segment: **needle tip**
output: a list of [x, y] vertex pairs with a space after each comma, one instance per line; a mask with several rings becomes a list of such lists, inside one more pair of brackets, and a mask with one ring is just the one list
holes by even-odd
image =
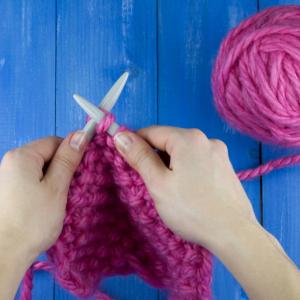
[[127, 71], [123, 73], [123, 75], [125, 78], [127, 80], [129, 76], [129, 72]]
[[83, 97], [77, 94], [74, 94], [73, 97], [74, 99], [85, 112], [93, 119], [98, 122], [100, 120], [104, 117], [104, 113], [100, 110], [93, 104]]
[[73, 94], [73, 97], [76, 101], [80, 96], [78, 94]]
[[90, 101], [87, 100], [83, 97], [78, 94], [73, 94], [73, 98], [80, 106], [84, 106], [82, 105], [86, 106], [86, 103]]
[[81, 108], [83, 108], [86, 112], [86, 108], [89, 103], [88, 102], [88, 101], [81, 96], [77, 94], [73, 94], [73, 98]]

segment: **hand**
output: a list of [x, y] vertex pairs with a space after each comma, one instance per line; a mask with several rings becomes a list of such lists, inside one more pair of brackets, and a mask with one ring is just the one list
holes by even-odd
[[57, 239], [62, 229], [67, 197], [70, 181], [82, 157], [86, 142], [82, 134], [79, 132], [69, 136], [64, 140], [57, 137], [51, 137], [36, 141], [6, 153], [1, 161], [0, 170], [0, 264], [1, 268], [0, 275], [0, 299], [11, 299], [23, 274], [40, 252], [48, 249]]
[[[244, 191], [231, 165], [225, 144], [217, 140], [209, 140], [201, 131], [193, 129], [189, 130], [169, 127], [159, 127], [155, 126], [138, 131], [138, 135], [130, 132], [118, 133], [115, 138], [117, 148], [130, 165], [140, 173], [153, 199], [160, 216], [168, 227], [186, 239], [203, 245], [216, 255], [230, 270], [246, 291], [251, 299], [259, 300], [270, 299], [274, 300], [288, 299], [292, 300], [300, 299], [300, 273], [284, 252], [277, 240], [260, 226], [255, 217], [251, 204]], [[166, 166], [151, 146], [168, 153], [170, 157], [170, 166]]]
[[[200, 243], [211, 249], [215, 242], [227, 233], [233, 231], [239, 224], [241, 218], [256, 222], [252, 207], [230, 163], [226, 146], [223, 142], [216, 140], [210, 140], [199, 130], [193, 129], [189, 130], [169, 127], [151, 127], [140, 130], [137, 135], [130, 133], [116, 135], [116, 145], [129, 164], [141, 174], [150, 193], [155, 201], [156, 207], [162, 219], [168, 227], [186, 239]], [[169, 168], [165, 166], [159, 156], [153, 150], [148, 143], [162, 151], [166, 151], [170, 157], [170, 164]]]

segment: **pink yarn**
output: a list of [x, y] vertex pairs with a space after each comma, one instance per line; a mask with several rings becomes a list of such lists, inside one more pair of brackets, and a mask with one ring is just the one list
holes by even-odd
[[108, 276], [135, 273], [147, 282], [156, 287], [169, 289], [169, 299], [186, 300], [211, 299], [211, 293], [210, 289], [212, 265], [211, 254], [205, 249], [195, 244], [185, 241], [167, 229], [159, 217], [152, 200], [141, 178], [121, 157], [115, 148], [112, 137], [105, 132], [113, 121], [113, 116], [109, 114], [97, 127], [96, 135], [88, 146], [82, 161], [75, 174], [69, 190], [67, 208], [63, 230], [56, 244], [47, 252], [50, 262], [34, 264], [27, 273], [23, 281], [22, 300], [31, 300], [32, 271], [36, 269], [46, 269], [52, 272], [58, 282], [66, 289], [78, 297], [94, 296], [98, 300], [109, 300], [108, 296], [96, 290], [99, 284], [103, 278]]
[[21, 300], [31, 299], [31, 291], [33, 287], [33, 272], [36, 270], [41, 270], [50, 272], [53, 271], [54, 267], [51, 263], [42, 261], [38, 262], [35, 262], [27, 272], [23, 280], [23, 284], [22, 291], [20, 299]]
[[229, 33], [222, 43], [215, 65], [212, 81], [216, 107], [222, 117], [228, 121], [233, 127], [262, 141], [288, 147], [300, 147], [300, 6], [279, 6], [267, 9], [247, 19]]
[[285, 157], [270, 161], [267, 163], [257, 167], [257, 168], [245, 170], [238, 173], [237, 174], [240, 180], [248, 180], [267, 174], [272, 171], [272, 170], [286, 167], [292, 165], [299, 164], [300, 162], [300, 154], [296, 154], [296, 155]]
[[[120, 156], [116, 150], [112, 138], [105, 132], [113, 121], [113, 116], [108, 113], [106, 117], [97, 127], [97, 133], [89, 145], [82, 161], [75, 174], [69, 190], [67, 209], [63, 230], [57, 242], [48, 252], [49, 262], [36, 262], [28, 271], [23, 281], [21, 300], [31, 300], [33, 270], [46, 270], [51, 272], [63, 287], [79, 297], [93, 296], [99, 300], [110, 300], [108, 296], [96, 289], [105, 276], [135, 273], [153, 286], [169, 289], [169, 300], [188, 300], [211, 299], [210, 289], [212, 265], [211, 255], [206, 249], [183, 240], [166, 228], [157, 214], [152, 200], [141, 178]], [[222, 44], [215, 65], [212, 82], [217, 110], [230, 124], [239, 130], [263, 141], [290, 147], [300, 145], [300, 6], [282, 6], [268, 9], [248, 19], [232, 30]], [[300, 154], [278, 159], [261, 166], [238, 173], [240, 179], [245, 180], [266, 174], [272, 170], [294, 164], [300, 163]]]

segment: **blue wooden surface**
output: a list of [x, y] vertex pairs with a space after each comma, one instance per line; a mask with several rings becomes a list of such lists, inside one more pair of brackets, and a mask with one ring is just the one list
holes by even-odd
[[[84, 123], [85, 115], [81, 109], [75, 104], [72, 98], [72, 93], [77, 92], [85, 96], [89, 99], [94, 99], [95, 103], [99, 102], [105, 93], [124, 70], [129, 70], [132, 75], [117, 106], [114, 111], [120, 123], [126, 124], [132, 128], [137, 128], [155, 123], [157, 111], [156, 90], [156, 2], [148, 1], [104, 1], [59, 1], [57, 7], [57, 43], [56, 94], [56, 120], [57, 134], [64, 135], [71, 130], [81, 127]], [[116, 299], [124, 300], [157, 299], [158, 291], [150, 287], [134, 276], [104, 280], [102, 287], [106, 291]], [[55, 299], [75, 299], [56, 285], [55, 290]]]
[[[300, 220], [299, 216], [300, 210], [300, 188], [299, 184], [300, 180], [300, 167], [298, 166], [284, 169], [264, 177], [262, 181], [263, 195], [262, 193], [263, 205], [263, 223], [265, 228], [277, 237], [277, 238], [283, 246], [287, 253], [298, 266], [300, 266], [300, 241], [299, 237], [300, 231]], [[277, 149], [279, 148], [264, 145], [262, 148], [262, 157], [264, 162], [274, 158], [290, 154], [298, 151], [296, 150]], [[287, 4], [300, 4], [300, 0], [261, 0], [259, 9], [263, 9], [272, 5]]]
[[[32, 140], [55, 133], [55, 36], [55, 8], [54, 3], [41, 0], [35, 1], [0, 1], [0, 85], [0, 111], [1, 115], [0, 148], [1, 155], [11, 148], [17, 147]], [[38, 288], [33, 293], [34, 299], [50, 300], [54, 298], [53, 291], [54, 286], [53, 279], [47, 274], [41, 274], [35, 278], [34, 283]]]
[[[289, 153], [289, 151], [259, 144], [254, 140], [236, 133], [220, 120], [213, 107], [210, 83], [211, 69], [221, 40], [229, 30], [243, 19], [259, 10], [272, 5], [293, 3], [300, 5], [300, 1], [250, 0], [191, 0], [187, 1], [179, 0], [84, 0], [68, 1], [17, 0], [0, 2], [0, 110], [1, 114], [0, 155], [11, 148], [43, 136], [55, 134], [65, 136], [69, 131], [82, 127], [86, 115], [73, 103], [72, 94], [77, 92], [97, 102], [114, 81], [125, 69], [130, 71], [131, 76], [120, 101], [114, 111], [119, 122], [135, 129], [155, 123], [200, 128], [210, 137], [223, 139], [228, 145], [231, 159], [236, 169], [254, 167], [260, 162]], [[300, 167], [294, 167], [279, 171], [244, 185], [259, 218], [267, 229], [277, 237], [293, 260], [300, 266], [300, 241], [298, 237], [300, 230], [300, 186]], [[118, 300], [151, 299], [166, 299], [164, 293], [149, 286], [135, 276], [122, 277], [118, 276], [104, 281], [101, 288]], [[213, 286], [215, 299], [248, 299], [242, 289], [221, 263], [216, 260]], [[34, 299], [69, 300], [75, 298], [55, 284], [49, 275], [40, 273], [35, 276]]]
[[[210, 76], [213, 62], [221, 39], [230, 28], [235, 25], [242, 19], [255, 11], [256, 7], [254, 1], [218, 1], [218, 5], [213, 1], [187, 1], [187, 5], [182, 6], [182, 1], [161, 1], [159, 12], [159, 62], [158, 66], [159, 72], [159, 94], [159, 123], [178, 126], [201, 128], [210, 138], [222, 138], [228, 145], [231, 158], [236, 168], [243, 168], [257, 165], [259, 160], [258, 144], [250, 139], [231, 132], [216, 114], [213, 105], [210, 84]], [[229, 272], [217, 261], [215, 265], [214, 276], [214, 292], [216, 299], [243, 299], [243, 292]], [[259, 216], [259, 180], [254, 180], [245, 186], [255, 208], [256, 212]]]

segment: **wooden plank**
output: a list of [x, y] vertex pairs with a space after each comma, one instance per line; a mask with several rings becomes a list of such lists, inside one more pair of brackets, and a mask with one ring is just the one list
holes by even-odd
[[[158, 36], [158, 99], [159, 123], [185, 127], [194, 127], [202, 129], [210, 138], [220, 138], [228, 144], [231, 160], [237, 170], [256, 166], [259, 162], [259, 148], [258, 143], [229, 129], [221, 120], [214, 109], [210, 85], [210, 80], [212, 65], [221, 41], [230, 28], [236, 25], [243, 19], [256, 11], [256, 0], [239, 1], [231, 0], [207, 1], [203, 0], [183, 1], [165, 0], [159, 1]], [[217, 262], [215, 266], [213, 289], [216, 299], [246, 299], [245, 294], [233, 278], [221, 263]], [[244, 185], [254, 207], [259, 219], [260, 217], [259, 207], [260, 197], [260, 184], [258, 179]]]
[[[1, 15], [0, 22], [0, 33], [1, 37], [0, 50], [0, 110], [2, 117], [0, 121], [1, 130], [0, 135], [0, 152], [1, 156], [8, 150], [40, 137], [54, 134], [55, 118], [54, 106], [55, 94], [55, 25], [55, 1], [28, 0], [20, 1], [0, 1], [0, 8]], [[34, 282], [33, 299], [53, 300], [53, 279], [48, 274], [36, 273]]]
[[[72, 93], [77, 92], [97, 103], [118, 77], [126, 70], [130, 70], [131, 76], [118, 104], [114, 111], [119, 123], [124, 124], [132, 128], [139, 128], [156, 122], [157, 115], [156, 92], [156, 8], [155, 1], [122, 0], [114, 1], [58, 1], [57, 14], [57, 105], [57, 133], [64, 136], [68, 131], [83, 127], [85, 115], [72, 99]], [[157, 299], [157, 291], [133, 276], [125, 277], [117, 277], [103, 281], [103, 290], [117, 299], [127, 300], [142, 299]], [[74, 299], [56, 285], [55, 294], [56, 299]]]
[[[300, 178], [300, 166], [296, 166], [273, 172], [269, 175], [263, 177], [263, 219], [264, 227], [274, 235], [280, 242], [287, 253], [296, 264], [300, 267], [300, 242], [299, 238], [300, 230], [300, 221], [299, 217], [300, 205], [300, 188], [299, 184]], [[265, 162], [278, 157], [286, 156], [293, 153], [299, 152], [299, 150], [291, 150], [283, 149], [266, 145], [263, 145], [263, 161]], [[261, 10], [269, 6], [289, 4], [300, 4], [300, 1], [268, 0], [260, 0], [259, 5]]]

